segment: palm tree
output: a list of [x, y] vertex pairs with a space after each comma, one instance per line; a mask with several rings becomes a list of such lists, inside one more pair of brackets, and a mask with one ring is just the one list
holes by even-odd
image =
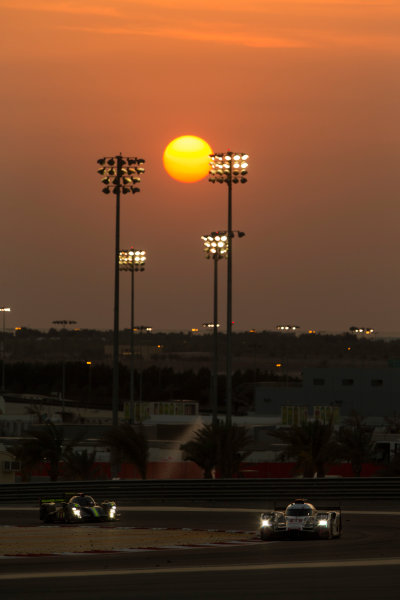
[[215, 467], [217, 462], [218, 446], [218, 439], [216, 428], [214, 425], [205, 425], [194, 433], [194, 438], [186, 443], [181, 445], [180, 448], [184, 453], [184, 460], [190, 460], [199, 466], [204, 472], [203, 478], [212, 480], [213, 476], [212, 472]]
[[294, 425], [289, 428], [282, 428], [270, 433], [288, 446], [283, 452], [284, 456], [291, 457], [296, 459], [295, 472], [302, 474], [303, 477], [313, 477], [315, 473], [320, 477], [325, 477], [326, 465], [338, 459], [338, 446], [334, 436], [334, 430], [332, 420], [327, 425], [317, 420], [304, 423], [300, 425]]
[[240, 465], [251, 452], [245, 448], [249, 446], [251, 439], [246, 428], [235, 424], [229, 425], [225, 423], [221, 427], [221, 434], [219, 438], [217, 467], [219, 470], [222, 478], [230, 478], [238, 475], [240, 469]]
[[180, 447], [184, 454], [184, 460], [189, 460], [194, 462], [204, 470], [204, 478], [209, 479], [213, 477], [212, 472], [215, 469], [219, 469], [222, 478], [232, 477], [238, 474], [241, 463], [249, 453], [245, 449], [249, 444], [251, 440], [245, 427], [234, 424], [228, 425], [218, 420], [215, 424], [204, 425], [194, 433], [194, 438]]
[[69, 447], [64, 454], [64, 476], [67, 478], [74, 478], [80, 480], [86, 480], [95, 479], [98, 474], [99, 470], [95, 463], [96, 451], [88, 452], [87, 448], [82, 451], [76, 451]]
[[138, 469], [142, 479], [146, 479], [147, 464], [149, 451], [148, 442], [142, 427], [138, 430], [128, 423], [123, 424], [111, 427], [103, 436], [102, 440], [106, 445], [110, 447], [115, 454], [116, 460], [125, 460], [135, 465]]
[[63, 429], [55, 426], [52, 422], [47, 422], [39, 428], [32, 428], [26, 432], [27, 439], [24, 440], [15, 448], [14, 453], [17, 459], [21, 461], [23, 474], [23, 478], [29, 478], [33, 468], [42, 462], [49, 462], [49, 474], [51, 481], [57, 481], [60, 474], [60, 463], [63, 457], [64, 448], [65, 442]]
[[372, 440], [373, 429], [366, 425], [362, 416], [353, 411], [350, 417], [345, 420], [344, 425], [338, 430], [337, 439], [340, 446], [340, 450], [342, 457], [350, 462], [355, 476], [360, 477], [363, 463], [373, 458], [373, 450], [374, 448]]

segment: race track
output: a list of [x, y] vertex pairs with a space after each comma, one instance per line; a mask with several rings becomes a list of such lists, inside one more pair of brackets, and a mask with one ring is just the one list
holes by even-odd
[[[356, 506], [344, 511], [343, 537], [338, 540], [314, 540], [255, 542], [243, 545], [213, 545], [206, 547], [186, 546], [95, 554], [73, 554], [58, 556], [0, 558], [0, 596], [2, 600], [46, 598], [50, 590], [53, 598], [79, 600], [95, 598], [99, 600], [152, 599], [236, 599], [259, 598], [309, 600], [344, 600], [361, 598], [365, 600], [393, 600], [399, 596], [400, 576], [400, 513], [395, 505], [391, 509], [375, 507], [373, 511], [358, 511]], [[122, 527], [146, 529], [156, 538], [160, 535], [156, 527], [167, 533], [186, 529], [189, 537], [195, 538], [195, 530], [256, 531], [260, 509], [236, 509], [152, 507], [123, 507], [123, 518], [119, 523], [106, 525], [113, 530]], [[33, 536], [44, 531], [62, 538], [69, 527], [37, 526], [37, 510], [11, 510], [2, 508], [0, 512], [0, 532], [27, 527]], [[86, 526], [80, 526], [83, 535]], [[255, 535], [246, 534], [248, 540]]]

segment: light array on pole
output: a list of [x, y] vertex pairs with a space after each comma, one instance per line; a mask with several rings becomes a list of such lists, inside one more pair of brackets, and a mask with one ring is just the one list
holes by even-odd
[[213, 183], [246, 183], [247, 179], [248, 155], [243, 153], [238, 153], [228, 152], [226, 153], [210, 155], [210, 160], [209, 181]]
[[204, 246], [205, 257], [208, 259], [212, 258], [215, 259], [226, 258], [228, 253], [228, 237], [226, 232], [213, 232], [208, 235], [204, 235], [200, 238], [203, 240]]
[[119, 155], [115, 157], [103, 157], [96, 162], [102, 167], [97, 171], [102, 177], [102, 182], [105, 186], [102, 191], [106, 194], [112, 193], [117, 194], [119, 190], [122, 194], [135, 193], [140, 191], [138, 185], [141, 181], [140, 177], [145, 171], [142, 165], [146, 162], [143, 158], [129, 157], [123, 157]]
[[119, 252], [119, 269], [122, 271], [144, 271], [145, 267], [146, 259], [146, 252], [142, 250], [136, 250], [132, 248], [128, 250], [123, 250]]

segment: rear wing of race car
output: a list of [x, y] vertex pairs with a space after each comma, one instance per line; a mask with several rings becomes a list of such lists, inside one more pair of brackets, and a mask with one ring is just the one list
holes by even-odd
[[[329, 505], [325, 506], [319, 504], [315, 507], [318, 512], [340, 512], [340, 514], [342, 510], [341, 506], [337, 506]], [[274, 501], [273, 506], [273, 510], [276, 511], [285, 511], [289, 503], [290, 502], [283, 504], [279, 503], [279, 504]], [[304, 500], [304, 503], [308, 503], [308, 500]]]
[[66, 495], [62, 496], [61, 495], [57, 497], [44, 497], [39, 499], [39, 503], [40, 505], [45, 504], [59, 504], [64, 503], [68, 501], [69, 496]]

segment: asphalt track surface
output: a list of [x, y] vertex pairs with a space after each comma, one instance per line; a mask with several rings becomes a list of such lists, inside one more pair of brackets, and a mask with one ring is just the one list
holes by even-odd
[[[400, 593], [400, 506], [373, 506], [370, 510], [360, 509], [355, 505], [343, 511], [343, 535], [341, 539], [325, 540], [272, 541], [243, 546], [178, 549], [81, 555], [1, 558], [0, 563], [0, 600], [31, 600], [53, 598], [57, 600], [119, 600], [136, 599], [145, 600], [222, 599], [243, 600], [259, 598], [275, 600], [398, 600]], [[223, 508], [125, 507], [119, 526], [197, 528], [202, 529], [257, 530], [260, 508]], [[21, 510], [2, 507], [0, 511], [0, 526], [37, 525], [37, 510]], [[55, 529], [62, 535], [62, 528]]]

